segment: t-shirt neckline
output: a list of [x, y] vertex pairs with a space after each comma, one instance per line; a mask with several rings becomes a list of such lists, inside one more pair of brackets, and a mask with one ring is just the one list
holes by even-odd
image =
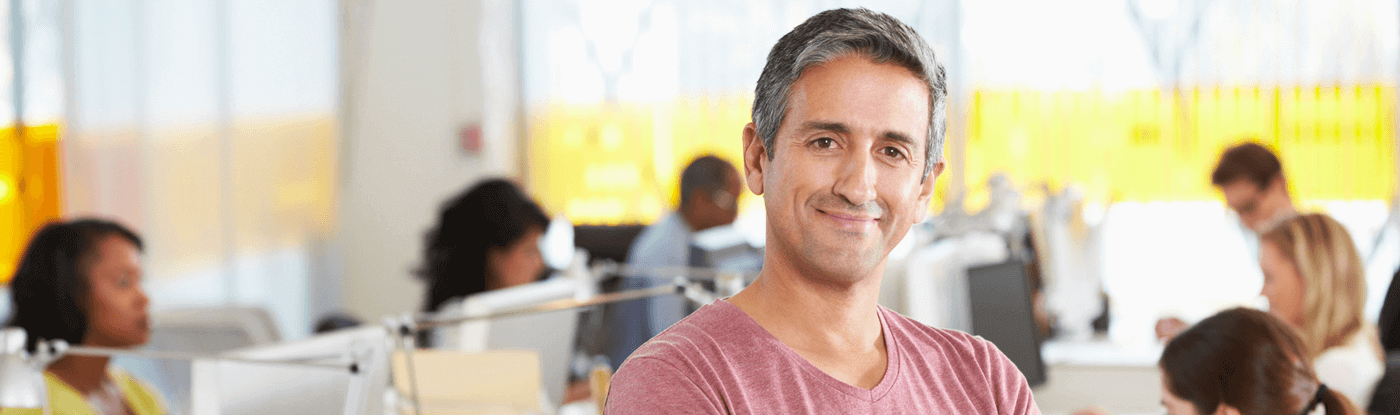
[[737, 313], [743, 316], [743, 320], [761, 341], [768, 342], [781, 351], [785, 358], [794, 361], [797, 366], [812, 378], [839, 392], [872, 402], [878, 401], [890, 390], [897, 381], [902, 361], [902, 357], [896, 340], [890, 329], [885, 309], [877, 305], [877, 315], [880, 321], [883, 339], [887, 350], [887, 361], [885, 374], [873, 389], [868, 390], [839, 380], [824, 372], [771, 334], [741, 309], [731, 303], [726, 298], [715, 302], [724, 311]]

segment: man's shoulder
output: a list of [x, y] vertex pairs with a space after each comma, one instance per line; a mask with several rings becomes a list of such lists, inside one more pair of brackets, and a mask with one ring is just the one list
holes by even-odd
[[737, 349], [753, 347], [752, 334], [744, 331], [753, 329], [743, 323], [748, 317], [735, 307], [721, 300], [703, 307], [646, 342], [622, 363], [611, 383], [606, 413], [685, 413], [695, 411], [715, 414], [723, 404], [718, 394], [721, 373], [743, 364], [732, 360], [754, 354], [732, 353]]
[[962, 348], [969, 347], [982, 347], [991, 343], [979, 337], [957, 330], [943, 329], [930, 326], [881, 306], [881, 311], [887, 326], [892, 330], [898, 332], [915, 340], [919, 340]]
[[[685, 229], [679, 223], [679, 213], [671, 213], [644, 228], [633, 241], [629, 248], [628, 261], [630, 265], [660, 265], [655, 262], [673, 262], [671, 258], [679, 252], [685, 252], [686, 246], [685, 238], [686, 234]], [[662, 265], [685, 265], [681, 264], [659, 264]]]
[[749, 325], [743, 324], [748, 317], [732, 305], [721, 300], [704, 306], [660, 333], [637, 349], [629, 360], [636, 358], [650, 358], [662, 361], [674, 361], [680, 359], [692, 359], [696, 356], [708, 356], [739, 345], [734, 344], [753, 337], [742, 333], [750, 330]]
[[999, 364], [1004, 361], [1009, 361], [995, 345], [985, 339], [961, 331], [932, 327], [882, 307], [882, 313], [885, 318], [886, 324], [913, 354], [928, 356], [930, 353], [940, 355], [951, 364], [983, 366]]
[[1034, 413], [1034, 402], [1025, 378], [1012, 361], [992, 343], [980, 337], [958, 331], [931, 327], [889, 310], [882, 309], [887, 325], [900, 344], [901, 361], [907, 362], [912, 380], [928, 385], [955, 383], [986, 391], [985, 397], [992, 400], [997, 407], [1017, 408], [1009, 413]]

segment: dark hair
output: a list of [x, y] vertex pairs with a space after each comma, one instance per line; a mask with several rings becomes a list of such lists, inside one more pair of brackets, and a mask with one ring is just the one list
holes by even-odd
[[320, 334], [343, 329], [357, 327], [363, 324], [363, 321], [354, 315], [344, 312], [334, 312], [324, 316], [318, 320], [314, 327], [313, 333]]
[[1282, 175], [1282, 169], [1280, 161], [1272, 151], [1257, 142], [1246, 142], [1229, 148], [1223, 153], [1211, 177], [1212, 184], [1218, 187], [1222, 187], [1231, 182], [1241, 178], [1246, 178], [1255, 184], [1260, 189], [1266, 188], [1273, 179]]
[[725, 188], [729, 176], [738, 174], [732, 164], [716, 156], [710, 155], [704, 155], [694, 160], [683, 170], [680, 181], [680, 209], [684, 210], [692, 203], [693, 192], [697, 190], [712, 194]]
[[550, 219], [539, 206], [510, 181], [500, 178], [484, 180], [447, 202], [440, 212], [438, 225], [427, 234], [424, 263], [417, 273], [429, 285], [423, 311], [435, 311], [448, 300], [485, 291], [487, 287], [486, 255], [489, 249], [505, 247], [516, 241], [533, 228], [545, 229]]
[[806, 68], [854, 53], [878, 63], [894, 63], [909, 70], [927, 86], [929, 95], [929, 115], [925, 154], [924, 178], [926, 178], [941, 155], [946, 125], [945, 101], [947, 94], [946, 76], [944, 68], [931, 49], [914, 29], [893, 17], [863, 8], [825, 10], [808, 19], [781, 38], [772, 48], [757, 84], [751, 118], [770, 160], [774, 155], [774, 140], [785, 116], [791, 87]]
[[[1164, 349], [1159, 365], [1166, 378], [1166, 386], [1172, 394], [1192, 403], [1199, 413], [1214, 413], [1221, 404], [1226, 404], [1239, 410], [1242, 415], [1265, 414], [1296, 414], [1308, 410], [1321, 385], [1316, 377], [1303, 344], [1291, 328], [1266, 312], [1242, 307], [1221, 312], [1202, 321], [1171, 340]], [[1356, 414], [1356, 410], [1347, 399], [1333, 389], [1322, 393], [1321, 403], [1329, 414]]]
[[5, 326], [23, 328], [27, 333], [27, 348], [32, 352], [38, 339], [56, 340], [62, 339], [73, 345], [81, 344], [88, 327], [88, 317], [83, 314], [82, 304], [86, 301], [89, 289], [88, 270], [96, 254], [98, 244], [106, 237], [113, 236], [121, 237], [134, 245], [138, 250], [142, 249], [141, 239], [131, 230], [114, 222], [98, 219], [85, 218], [66, 222], [52, 222], [45, 225], [32, 237], [21, 258], [10, 284], [13, 312]]

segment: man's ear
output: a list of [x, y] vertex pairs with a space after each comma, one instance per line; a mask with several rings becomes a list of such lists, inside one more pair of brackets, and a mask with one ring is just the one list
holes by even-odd
[[928, 176], [924, 178], [920, 186], [920, 192], [915, 214], [913, 219], [916, 224], [922, 222], [928, 214], [931, 199], [935, 191], [935, 186], [936, 180], [941, 174], [946, 166], [946, 162], [941, 156], [933, 167]]
[[746, 125], [743, 132], [743, 146], [744, 178], [750, 191], [757, 195], [763, 195], [763, 174], [767, 166], [768, 159], [767, 152], [762, 139], [758, 137], [755, 124], [751, 122]]
[[1287, 194], [1287, 186], [1286, 181], [1281, 171], [1269, 181], [1269, 187], [1275, 190], [1282, 192], [1283, 194]]

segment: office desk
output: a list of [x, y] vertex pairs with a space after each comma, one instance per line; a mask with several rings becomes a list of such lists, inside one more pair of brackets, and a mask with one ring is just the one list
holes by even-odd
[[1047, 382], [1031, 390], [1044, 415], [1068, 415], [1077, 410], [1097, 406], [1115, 415], [1154, 414], [1165, 413], [1160, 404], [1160, 376], [1156, 364], [1162, 345], [1125, 346], [1113, 344], [1105, 340], [1090, 340], [1078, 342], [1058, 341], [1047, 342], [1042, 348], [1042, 355], [1047, 367]]

